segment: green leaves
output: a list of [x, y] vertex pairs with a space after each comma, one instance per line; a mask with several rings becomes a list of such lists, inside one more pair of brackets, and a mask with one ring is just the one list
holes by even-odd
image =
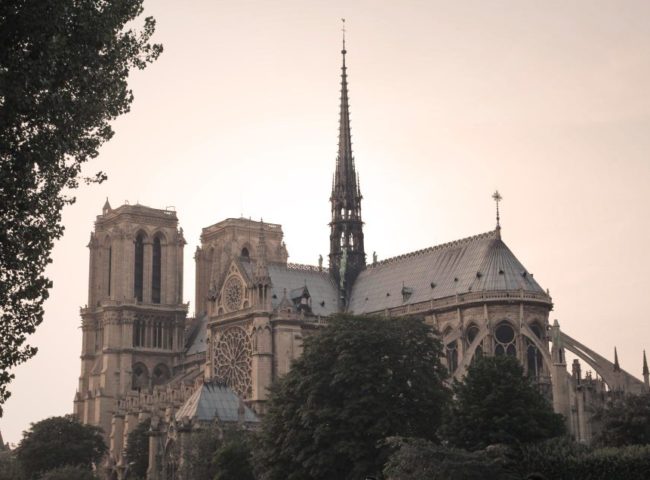
[[387, 454], [380, 444], [386, 437], [396, 435], [415, 436], [436, 441], [436, 431], [442, 421], [442, 412], [449, 393], [442, 383], [447, 373], [440, 362], [441, 346], [430, 328], [419, 319], [407, 318], [389, 319], [370, 317], [341, 316], [331, 319], [327, 327], [305, 340], [303, 356], [295, 361], [290, 372], [272, 387], [268, 413], [264, 418], [257, 456], [260, 479], [355, 479], [380, 472]]
[[[85, 1], [65, 0], [50, 2], [7, 0], [0, 3], [0, 153], [0, 406], [8, 397], [9, 369], [27, 360], [37, 351], [24, 342], [42, 321], [44, 303], [51, 284], [44, 274], [54, 242], [62, 236], [61, 213], [63, 206], [75, 202], [68, 192], [78, 187], [82, 164], [98, 156], [98, 149], [113, 136], [110, 121], [129, 110], [133, 96], [127, 85], [128, 72], [133, 68], [144, 68], [162, 53], [162, 46], [149, 43], [156, 27], [153, 18], [145, 18], [142, 30], [124, 29], [142, 13], [142, 0]], [[93, 177], [82, 178], [87, 183], [101, 183], [106, 177], [100, 172]]]
[[444, 426], [444, 437], [454, 446], [471, 450], [477, 450], [493, 444], [513, 444], [534, 442], [564, 434], [564, 423], [561, 416], [554, 413], [551, 406], [523, 374], [523, 370], [517, 359], [507, 356], [496, 357], [482, 357], [472, 364], [462, 382], [455, 382], [453, 388], [455, 399]]

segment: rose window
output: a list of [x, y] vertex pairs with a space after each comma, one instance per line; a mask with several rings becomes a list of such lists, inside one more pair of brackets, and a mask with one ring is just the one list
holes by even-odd
[[251, 357], [252, 351], [250, 338], [242, 328], [238, 327], [231, 327], [224, 332], [221, 336], [215, 347], [214, 357], [215, 377], [218, 381], [233, 389], [237, 394], [244, 398], [250, 398], [252, 391], [251, 371], [252, 369]]
[[237, 277], [233, 276], [228, 279], [224, 288], [225, 304], [226, 308], [230, 311], [238, 310], [241, 304], [243, 296], [243, 286], [241, 281]]

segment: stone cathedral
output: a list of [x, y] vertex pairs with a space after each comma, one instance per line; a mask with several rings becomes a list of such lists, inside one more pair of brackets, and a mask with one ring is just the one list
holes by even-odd
[[[203, 229], [195, 256], [195, 318], [189, 318], [183, 295], [183, 251], [186, 243], [175, 211], [126, 204], [114, 209], [107, 201], [96, 221], [88, 247], [90, 253], [88, 303], [81, 311], [83, 337], [79, 386], [74, 401], [74, 412], [83, 422], [101, 426], [111, 447], [106, 466], [115, 478], [124, 478], [128, 467], [123, 456], [127, 435], [142, 420], [151, 418], [149, 479], [176, 479], [183, 443], [193, 428], [209, 422], [253, 428], [265, 411], [266, 391], [273, 381], [289, 371], [292, 360], [301, 355], [303, 337], [316, 333], [337, 311], [391, 317], [418, 315], [438, 330], [445, 348], [445, 360], [451, 377], [460, 378], [476, 355], [510, 355], [518, 358], [529, 375], [565, 417], [571, 432], [579, 441], [591, 441], [593, 408], [613, 392], [640, 392], [648, 389], [649, 371], [644, 357], [643, 382], [621, 369], [616, 358], [611, 362], [561, 331], [558, 321], [548, 322], [553, 301], [504, 242], [498, 219], [495, 230], [380, 261], [368, 261], [364, 246], [360, 188], [351, 146], [345, 42], [342, 57], [338, 153], [332, 182], [329, 267], [323, 266], [322, 257], [316, 266], [290, 264], [281, 225], [231, 217]], [[567, 371], [566, 351], [580, 358], [590, 370], [585, 376], [577, 359]]]

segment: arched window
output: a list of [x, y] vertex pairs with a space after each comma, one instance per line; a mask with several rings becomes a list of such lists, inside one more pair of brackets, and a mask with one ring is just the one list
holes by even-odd
[[153, 369], [152, 382], [153, 385], [161, 385], [167, 382], [170, 377], [170, 373], [168, 367], [164, 364], [159, 364]]
[[132, 369], [132, 389], [140, 391], [142, 388], [147, 389], [149, 386], [149, 374], [147, 368], [144, 364], [140, 363], [136, 363]]
[[[478, 336], [480, 332], [479, 326], [472, 324], [467, 328], [466, 333], [466, 344], [468, 348]], [[474, 354], [472, 358], [472, 363], [476, 359], [482, 356], [483, 352], [482, 343], [484, 342], [480, 342], [475, 349]]]
[[526, 338], [527, 348], [526, 354], [527, 358], [527, 372], [529, 377], [536, 378], [542, 374], [543, 366], [543, 359], [542, 354], [537, 348], [531, 340], [527, 339]]
[[249, 258], [249, 250], [245, 247], [244, 247], [241, 252], [241, 257], [248, 258]]
[[112, 246], [109, 246], [108, 251], [108, 295], [110, 298], [111, 292], [112, 272]]
[[143, 234], [138, 234], [136, 238], [135, 247], [134, 284], [134, 296], [136, 300], [142, 302], [143, 300], [143, 290], [144, 268], [144, 238]]
[[448, 369], [450, 374], [454, 373], [458, 366], [458, 356], [457, 341], [454, 340], [446, 345], [445, 351], [446, 355]]
[[510, 324], [504, 321], [503, 323], [499, 324], [495, 330], [495, 355], [503, 355], [516, 356], [517, 354], [515, 342], [515, 334], [514, 330]]
[[135, 320], [133, 324], [133, 347], [141, 347], [145, 346], [145, 322], [142, 320]]
[[155, 236], [153, 243], [152, 268], [152, 303], [161, 303], [161, 241], [159, 236]]

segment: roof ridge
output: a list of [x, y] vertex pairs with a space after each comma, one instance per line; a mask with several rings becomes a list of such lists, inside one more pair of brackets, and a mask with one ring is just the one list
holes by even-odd
[[397, 262], [405, 259], [414, 257], [435, 251], [442, 250], [451, 247], [464, 245], [483, 238], [498, 238], [498, 234], [497, 230], [492, 230], [487, 232], [456, 240], [433, 246], [396, 256], [388, 258], [373, 264], [367, 265], [367, 269], [371, 269], [380, 266]]
[[319, 273], [326, 273], [330, 270], [328, 268], [305, 264], [287, 262], [286, 265], [287, 269], [294, 270], [309, 271]]

